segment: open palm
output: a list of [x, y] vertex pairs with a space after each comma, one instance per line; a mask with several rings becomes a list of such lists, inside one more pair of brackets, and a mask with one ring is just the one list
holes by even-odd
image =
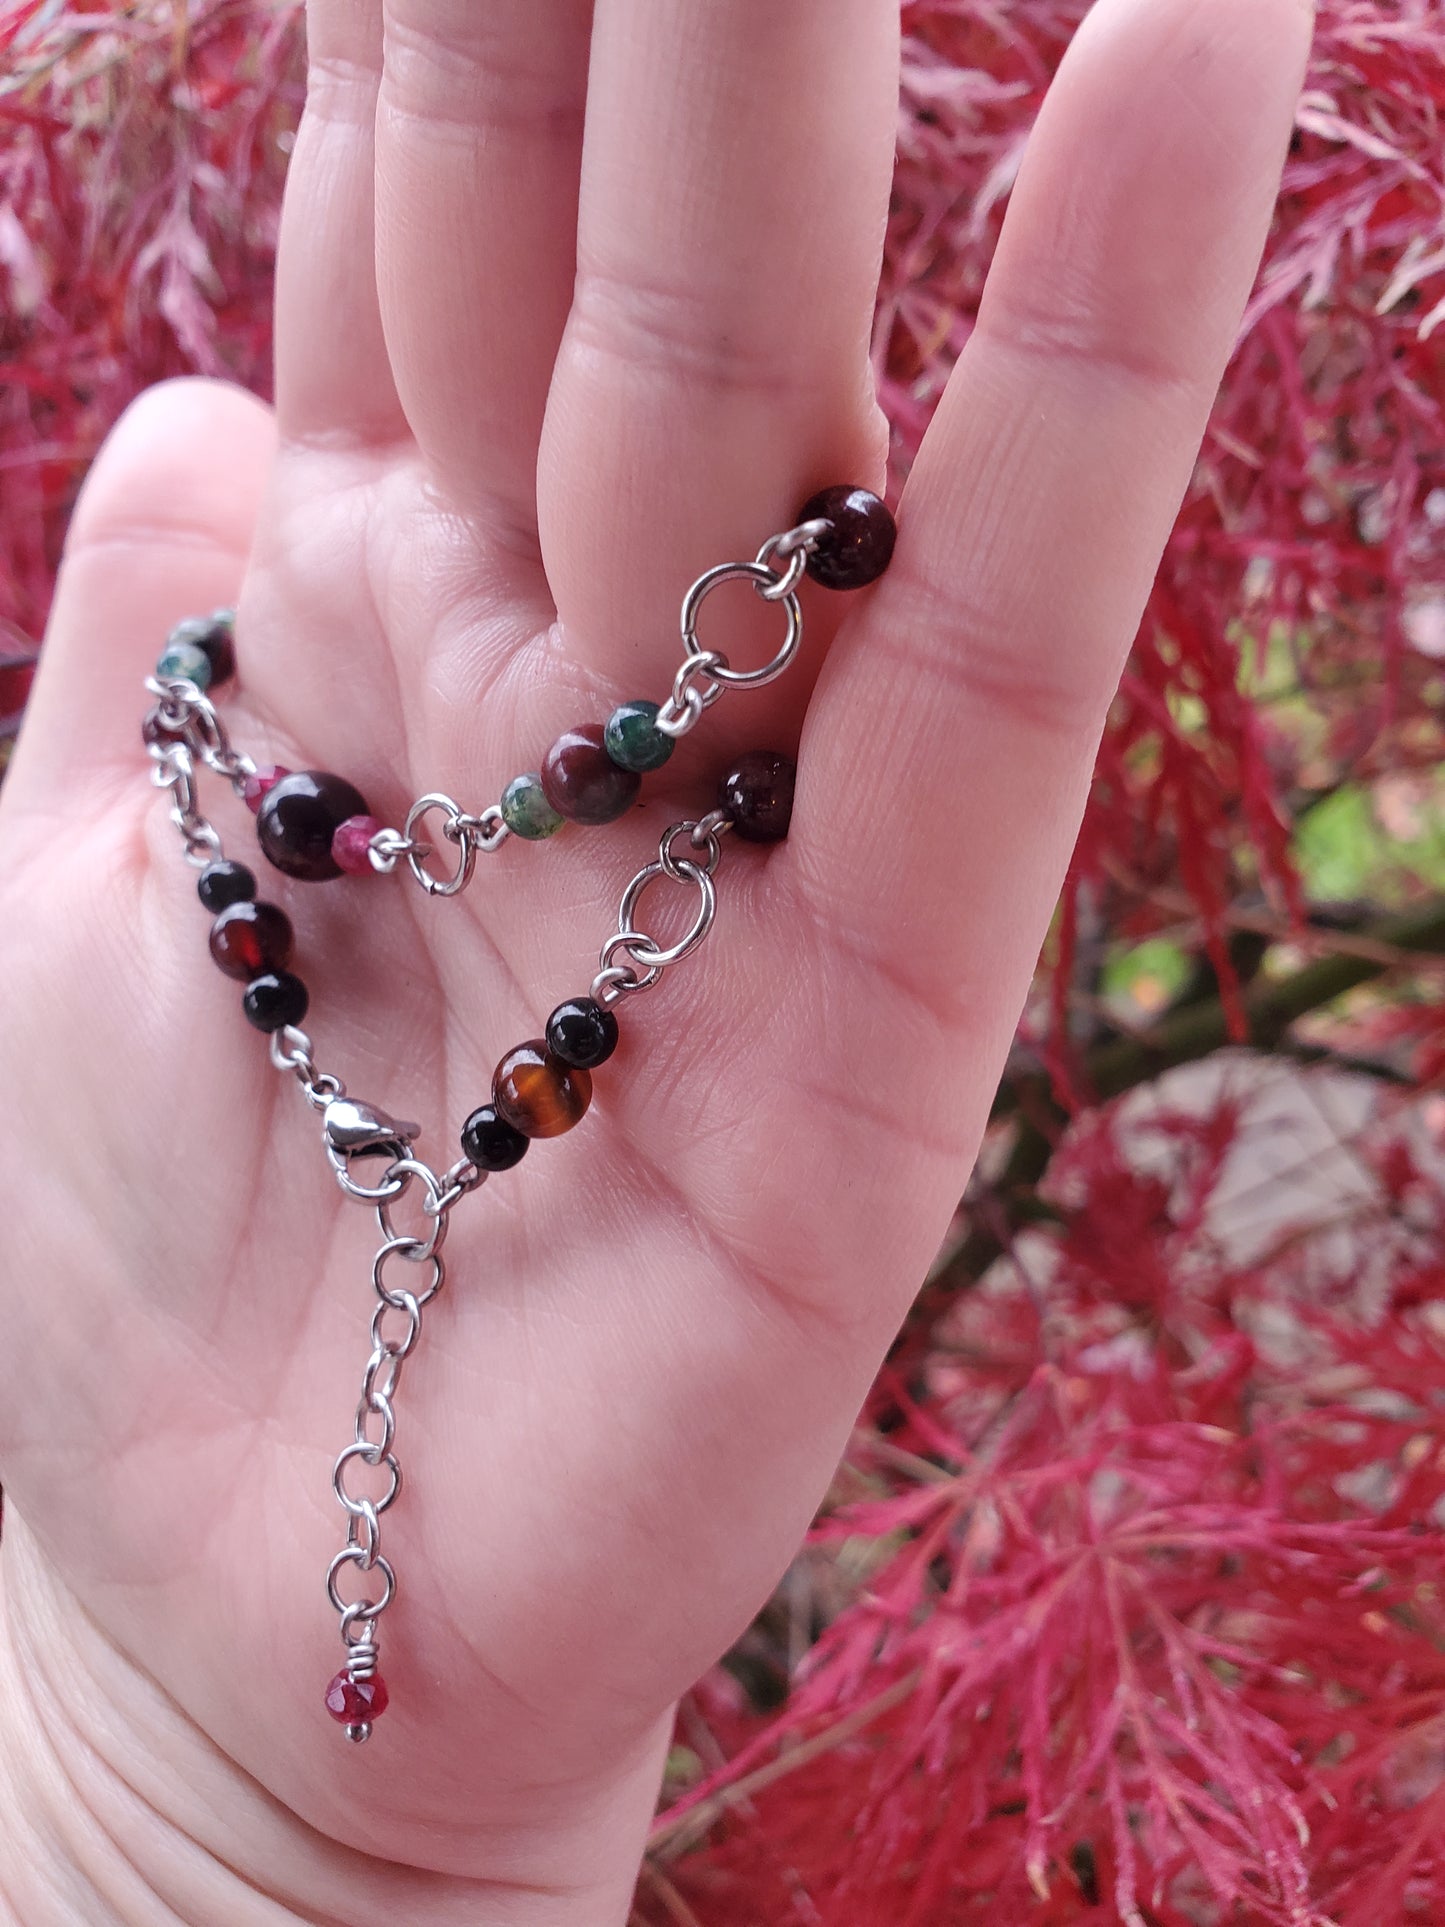
[[[717, 705], [619, 824], [501, 848], [455, 901], [428, 900], [401, 875], [308, 887], [259, 871], [294, 920], [318, 1059], [357, 1095], [424, 1123], [420, 1153], [443, 1170], [498, 1058], [589, 982], [623, 887], [671, 820], [701, 813], [730, 751], [797, 748], [799, 799], [786, 845], [726, 850], [716, 930], [698, 956], [620, 1011], [624, 1035], [584, 1123], [457, 1207], [449, 1272], [397, 1401], [405, 1490], [384, 1523], [400, 1591], [382, 1629], [392, 1707], [369, 1747], [345, 1746], [319, 1700], [339, 1652], [320, 1582], [344, 1524], [329, 1487], [369, 1344], [371, 1222], [329, 1182], [315, 1123], [206, 958], [206, 920], [138, 747], [141, 681], [174, 621], [238, 597], [239, 681], [219, 697], [234, 739], [259, 759], [347, 775], [390, 824], [433, 788], [480, 809], [564, 728], [671, 686], [680, 594], [712, 562], [748, 557], [823, 484], [882, 485], [885, 445], [866, 362], [894, 133], [897, 14], [887, 0], [532, 0], [312, 0], [310, 94], [282, 228], [276, 413], [209, 383], [153, 391], [116, 430], [78, 510], [42, 674], [0, 816], [0, 975], [12, 1015], [0, 1045], [8, 1230], [0, 1409], [7, 1651], [34, 1694], [68, 1711], [113, 1776], [198, 1850], [141, 1862], [140, 1877], [185, 1919], [254, 1917], [197, 1909], [207, 1859], [308, 1918], [489, 1919], [604, 1922], [623, 1915], [677, 1696], [747, 1622], [794, 1549], [965, 1177], [1070, 846], [1104, 712], [1191, 464], [1261, 245], [1308, 29], [1299, 0], [1103, 0], [1069, 57], [1022, 172], [984, 312], [903, 498], [895, 567], [860, 603], [805, 590], [810, 646], [787, 678]], [[250, 819], [218, 783], [202, 794], [235, 857], [254, 862]], [[762, 661], [776, 614], [726, 638], [735, 661]]]

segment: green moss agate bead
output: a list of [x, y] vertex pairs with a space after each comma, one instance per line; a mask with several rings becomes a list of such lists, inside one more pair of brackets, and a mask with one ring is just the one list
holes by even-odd
[[209, 656], [198, 644], [184, 640], [169, 642], [157, 661], [156, 674], [161, 679], [184, 678], [203, 691], [208, 688], [212, 679], [212, 664]]
[[542, 840], [552, 836], [562, 827], [565, 818], [552, 807], [545, 794], [539, 774], [534, 772], [517, 777], [510, 782], [503, 793], [500, 804], [502, 815], [509, 829], [518, 836], [528, 840]]
[[659, 705], [651, 701], [639, 700], [623, 704], [614, 711], [605, 726], [604, 741], [610, 759], [625, 770], [642, 773], [658, 769], [669, 760], [675, 747], [674, 740], [655, 728]]

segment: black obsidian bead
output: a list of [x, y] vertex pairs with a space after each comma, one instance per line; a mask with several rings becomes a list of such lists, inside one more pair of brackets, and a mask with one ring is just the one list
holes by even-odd
[[215, 921], [208, 939], [212, 958], [223, 972], [243, 982], [286, 969], [290, 962], [294, 943], [292, 924], [283, 911], [268, 903], [248, 901], [230, 905]]
[[792, 760], [772, 751], [755, 751], [745, 754], [724, 776], [718, 787], [718, 806], [728, 814], [737, 835], [750, 842], [774, 842], [787, 837], [793, 806], [796, 770]]
[[226, 860], [219, 860], [205, 866], [198, 879], [197, 892], [203, 906], [214, 915], [235, 904], [252, 900], [256, 896], [257, 883], [253, 872], [246, 865]]
[[299, 880], [316, 881], [331, 879], [343, 874], [332, 853], [332, 841], [338, 827], [349, 818], [369, 815], [366, 801], [354, 786], [338, 775], [306, 770], [289, 774], [268, 789], [257, 810], [257, 833], [264, 856], [280, 871]]
[[546, 1026], [545, 1043], [551, 1055], [568, 1066], [588, 1070], [595, 1068], [611, 1057], [619, 1042], [619, 1028], [615, 1014], [588, 996], [567, 1001], [552, 1012]]
[[247, 986], [243, 996], [243, 1007], [246, 1018], [257, 1029], [268, 1034], [289, 1026], [300, 1026], [308, 1010], [309, 998], [305, 984], [297, 977], [283, 970], [264, 973], [254, 978]]
[[826, 519], [831, 527], [808, 558], [807, 573], [821, 585], [834, 590], [853, 590], [866, 586], [882, 575], [891, 561], [896, 539], [896, 524], [884, 501], [870, 491], [854, 486], [839, 486], [823, 490], [808, 501], [799, 513], [798, 522]]
[[501, 1118], [493, 1105], [488, 1104], [474, 1111], [463, 1126], [460, 1138], [464, 1155], [482, 1171], [499, 1172], [515, 1167], [529, 1148], [529, 1139]]

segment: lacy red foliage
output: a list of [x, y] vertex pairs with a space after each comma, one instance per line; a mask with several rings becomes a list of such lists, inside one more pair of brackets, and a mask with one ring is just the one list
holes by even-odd
[[[1388, 775], [1434, 781], [1445, 686], [1445, 30], [1437, 0], [1327, 0], [1267, 264], [1107, 732], [1093, 801], [975, 1196], [970, 1229], [876, 1389], [815, 1540], [748, 1642], [690, 1698], [636, 1918], [650, 1927], [1100, 1922], [1373, 1926], [1445, 1919], [1445, 1625], [1440, 1525], [1445, 1521], [1445, 1105], [1445, 1008], [1438, 971], [1403, 973], [1404, 951], [1445, 945], [1445, 921], [1418, 875], [1401, 899], [1418, 924], [1381, 931], [1369, 905], [1311, 905], [1297, 872], [1298, 826], [1311, 803]], [[42, 629], [67, 511], [96, 442], [137, 387], [180, 369], [225, 373], [265, 390], [277, 203], [300, 91], [298, 10], [291, 0], [148, 0], [76, 10], [17, 0], [0, 13], [0, 726], [23, 697], [22, 661]], [[1031, 122], [1085, 0], [908, 0], [899, 168], [875, 346], [902, 476], [968, 331]], [[1139, 1040], [1100, 990], [1108, 951], [1168, 931], [1193, 973]], [[1237, 1053], [1211, 1057], [1229, 1029], [1272, 1047], [1351, 1058], [1373, 1081]], [[1330, 1000], [1366, 976], [1394, 989], [1362, 1007]]]

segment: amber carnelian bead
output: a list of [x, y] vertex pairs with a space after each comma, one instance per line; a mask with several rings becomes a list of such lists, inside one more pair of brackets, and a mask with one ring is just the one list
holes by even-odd
[[210, 953], [222, 972], [244, 982], [268, 972], [284, 970], [290, 962], [293, 946], [293, 927], [284, 912], [272, 904], [242, 900], [221, 911], [210, 932]]
[[796, 771], [794, 763], [776, 752], [755, 751], [745, 754], [722, 779], [718, 792], [719, 805], [729, 817], [737, 834], [750, 842], [773, 842], [787, 837], [793, 805]]
[[302, 880], [321, 881], [343, 874], [331, 850], [336, 830], [348, 819], [369, 814], [365, 800], [352, 784], [333, 774], [309, 771], [285, 775], [266, 792], [257, 812], [257, 834], [264, 855], [285, 874]]
[[808, 557], [807, 572], [811, 578], [829, 589], [854, 590], [868, 585], [883, 574], [891, 561], [896, 538], [896, 524], [884, 501], [870, 491], [856, 486], [841, 486], [823, 490], [805, 503], [797, 521], [826, 520], [831, 526]]
[[546, 1027], [546, 1045], [552, 1056], [568, 1067], [590, 1071], [608, 1060], [616, 1050], [619, 1039], [618, 1021], [614, 1013], [588, 996], [567, 1001], [552, 1012]]
[[578, 1123], [588, 1108], [593, 1091], [588, 1071], [565, 1065], [551, 1055], [540, 1038], [517, 1046], [502, 1059], [494, 1075], [493, 1096], [496, 1112], [510, 1126], [527, 1138], [548, 1138], [562, 1134]]
[[620, 767], [607, 752], [603, 725], [590, 724], [569, 730], [559, 737], [548, 752], [541, 769], [542, 789], [552, 808], [570, 820], [589, 826], [610, 822], [624, 814], [637, 797], [641, 784], [640, 773]]

